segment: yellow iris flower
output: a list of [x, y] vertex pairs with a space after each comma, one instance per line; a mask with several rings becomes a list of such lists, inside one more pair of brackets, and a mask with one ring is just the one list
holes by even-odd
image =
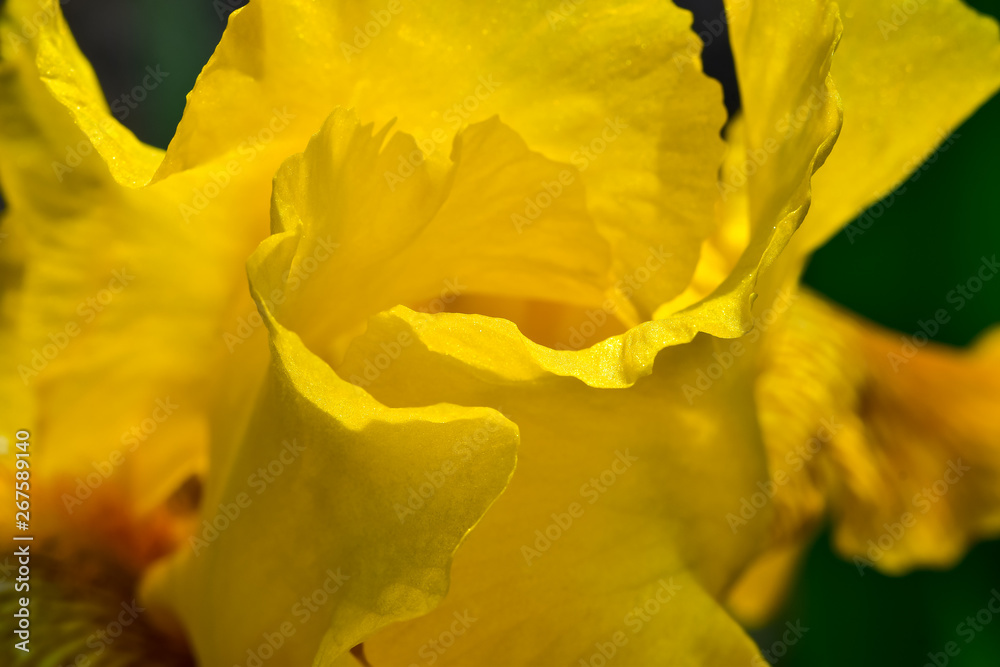
[[[924, 0], [903, 13], [889, 0], [734, 0], [726, 5], [743, 109], [727, 126], [720, 86], [703, 74], [689, 14], [662, 0], [517, 1], [476, 7], [429, 1], [326, 2], [259, 0], [236, 12], [190, 95], [182, 120], [166, 152], [144, 145], [114, 119], [54, 0], [8, 0], [0, 26], [0, 177], [6, 202], [0, 335], [1, 432], [31, 431], [37, 596], [33, 649], [68, 663], [81, 654], [183, 661], [187, 642], [199, 665], [634, 665], [736, 665], [763, 659], [737, 620], [759, 622], [779, 603], [803, 546], [825, 514], [834, 517], [837, 547], [857, 563], [889, 572], [954, 562], [973, 540], [1000, 532], [1000, 430], [991, 415], [1000, 391], [998, 346], [989, 340], [966, 355], [915, 338], [910, 349], [797, 286], [808, 254], [896, 184], [1000, 85], [998, 25], [954, 0]], [[137, 617], [128, 640], [94, 639], [94, 632]], [[103, 587], [108, 604], [86, 603], [79, 583]]]

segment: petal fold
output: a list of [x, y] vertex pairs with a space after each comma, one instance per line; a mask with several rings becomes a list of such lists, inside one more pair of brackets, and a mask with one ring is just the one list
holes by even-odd
[[[599, 306], [610, 288], [609, 246], [596, 229], [588, 213], [580, 173], [569, 164], [559, 164], [530, 151], [514, 132], [494, 118], [471, 126], [456, 137], [450, 167], [429, 166], [411, 136], [398, 133], [386, 140], [388, 126], [372, 137], [372, 126], [362, 128], [352, 113], [340, 109], [332, 114], [304, 153], [289, 159], [277, 175], [274, 190], [275, 232], [301, 232], [301, 238], [288, 275], [275, 283], [281, 303], [275, 308], [282, 321], [314, 349], [323, 351], [364, 324], [366, 317], [397, 304], [435, 301], [438, 310], [466, 293]], [[395, 172], [399, 164], [408, 165], [404, 177]], [[529, 205], [540, 197], [544, 208]]]
[[178, 615], [204, 664], [238, 664], [271, 633], [284, 633], [286, 640], [271, 662], [277, 665], [332, 664], [365, 637], [386, 624], [428, 612], [446, 594], [452, 553], [506, 485], [514, 466], [518, 429], [496, 411], [443, 404], [416, 409], [389, 409], [338, 376], [274, 318], [261, 295], [291, 258], [289, 234], [273, 236], [260, 247], [249, 263], [252, 288], [270, 335], [271, 364], [263, 388], [243, 430], [216, 438], [201, 524], [187, 548], [154, 572], [146, 584], [147, 600]]
[[[2, 347], [0, 425], [6, 432], [28, 427], [37, 439], [40, 476], [58, 496], [61, 517], [67, 521], [90, 496], [127, 497], [138, 515], [164, 501], [187, 477], [204, 471], [207, 452], [207, 413], [216, 400], [223, 369], [230, 361], [225, 335], [252, 311], [252, 302], [245, 288], [245, 258], [266, 232], [268, 172], [262, 159], [247, 176], [218, 189], [213, 168], [202, 168], [141, 189], [121, 184], [124, 165], [162, 159], [163, 152], [125, 138], [103, 139], [87, 129], [88, 118], [104, 126], [113, 122], [95, 79], [76, 48], [55, 3], [11, 1], [0, 15], [0, 114], [0, 174], [6, 202], [0, 260], [4, 272], [0, 340]], [[41, 72], [42, 52], [50, 52], [50, 69]], [[211, 202], [203, 195], [208, 183], [215, 188]], [[205, 201], [202, 210], [192, 208], [200, 195]]]
[[[388, 629], [365, 642], [373, 664], [410, 664], [434, 649], [431, 643], [457, 617], [475, 617], [467, 636], [438, 657], [439, 664], [575, 664], [612, 645], [621, 664], [725, 665], [751, 661], [758, 653], [751, 642], [716, 601], [756, 549], [759, 537], [752, 529], [734, 538], [724, 520], [725, 508], [753, 488], [747, 483], [763, 470], [752, 396], [753, 354], [742, 355], [703, 396], [692, 394], [702, 370], [727, 351], [729, 343], [706, 336], [661, 351], [652, 372], [627, 388], [602, 389], [579, 381], [583, 367], [594, 365], [593, 376], [612, 359], [587, 356], [595, 350], [559, 353], [525, 340], [510, 323], [482, 316], [445, 313], [430, 316], [399, 307], [371, 319], [366, 333], [352, 343], [338, 372], [343, 377], [360, 377], [375, 398], [399, 408], [443, 401], [500, 409], [521, 431], [517, 470], [509, 487], [456, 554], [451, 591], [440, 607], [425, 617]], [[381, 357], [391, 343], [406, 341], [388, 364]], [[563, 355], [567, 375], [549, 355]]]
[[[543, 0], [519, 0], [461, 12], [446, 4], [384, 3], [380, 0], [349, 3], [280, 2], [260, 0], [232, 14], [220, 46], [200, 76], [158, 177], [218, 159], [260, 132], [277, 109], [295, 118], [283, 136], [300, 148], [335, 106], [356, 109], [361, 120], [381, 127], [396, 118], [398, 129], [412, 135], [431, 159], [442, 159], [456, 130], [497, 115], [535, 150], [554, 160], [571, 164], [582, 173], [595, 221], [612, 246], [615, 279], [625, 278], [648, 260], [648, 248], [664, 244], [672, 260], [650, 277], [645, 288], [634, 295], [636, 309], [645, 318], [661, 303], [681, 292], [689, 281], [702, 240], [713, 231], [716, 174], [723, 147], [718, 132], [725, 120], [720, 87], [701, 72], [698, 40], [690, 30], [690, 14], [658, 0], [591, 0], [585, 8], [555, 10]], [[242, 111], [236, 116], [228, 112], [235, 103]], [[301, 63], [323, 63], [304, 69]]]

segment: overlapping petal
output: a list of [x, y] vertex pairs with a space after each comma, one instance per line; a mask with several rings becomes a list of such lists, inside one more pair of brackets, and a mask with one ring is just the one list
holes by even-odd
[[[495, 118], [471, 126], [455, 138], [451, 167], [443, 171], [429, 166], [411, 136], [395, 133], [383, 148], [390, 126], [372, 136], [372, 126], [361, 128], [352, 112], [334, 111], [305, 152], [290, 159], [277, 174], [274, 193], [275, 231], [299, 231], [303, 238], [275, 306], [283, 322], [302, 337], [311, 348], [324, 352], [363, 325], [368, 316], [398, 304], [436, 301], [436, 311], [466, 294], [555, 301], [599, 308], [611, 289], [609, 248], [590, 218], [579, 172], [569, 164], [559, 164], [530, 151], [515, 133]], [[401, 162], [409, 166], [404, 178], [394, 172]]]
[[[697, 275], [701, 281], [680, 299], [661, 305], [655, 316], [664, 319], [706, 287], [718, 283], [720, 274], [726, 277], [696, 308], [714, 307], [718, 311], [733, 312], [732, 302], [737, 293], [744, 300], [737, 309], [749, 328], [749, 304], [761, 294], [760, 312], [768, 308], [780, 289], [797, 279], [802, 260], [778, 258], [804, 219], [811, 203], [810, 179], [829, 154], [839, 134], [842, 118], [839, 96], [829, 76], [829, 68], [840, 37], [841, 23], [835, 3], [780, 3], [764, 1], [726, 3], [730, 32], [743, 106], [740, 116], [727, 134], [730, 145], [718, 184], [723, 200], [716, 212], [720, 219], [719, 232], [710, 240], [710, 253]], [[758, 285], [761, 268], [778, 262]], [[745, 244], [745, 248], [734, 263], [733, 258]]]
[[[266, 233], [267, 171], [215, 191], [216, 198], [199, 213], [191, 205], [215, 173], [206, 167], [143, 189], [120, 186], [112, 172], [125, 163], [159, 160], [163, 153], [137, 143], [107, 111], [90, 71], [72, 42], [55, 5], [13, 2], [5, 7], [3, 30], [3, 148], [0, 163], [6, 201], [4, 254], [11, 257], [4, 279], [3, 384], [10, 398], [2, 407], [5, 432], [28, 427], [38, 440], [39, 478], [58, 479], [66, 518], [93, 494], [124, 487], [140, 514], [166, 498], [187, 475], [204, 470], [208, 432], [206, 416], [222, 378], [210, 371], [221, 368], [230, 357], [222, 334], [252, 311], [242, 266], [253, 245]], [[76, 84], [78, 107], [73, 114], [53, 97], [43, 78]], [[80, 128], [87, 124], [81, 113], [123, 138], [98, 144]], [[62, 54], [42, 75], [36, 57], [48, 43]], [[46, 22], [25, 24], [38, 14]], [[33, 27], [29, 40], [24, 25]]]
[[[426, 616], [384, 629], [366, 644], [373, 662], [416, 662], [434, 651], [439, 664], [573, 662], [612, 650], [621, 664], [729, 664], [757, 657], [753, 645], [719, 604], [769, 532], [772, 545], [735, 589], [734, 608], [752, 617], [771, 605], [826, 506], [834, 512], [840, 549], [886, 571], [952, 563], [972, 540], [998, 531], [996, 428], [980, 418], [996, 400], [994, 343], [967, 357], [929, 348], [897, 365], [895, 343], [804, 295], [772, 335], [736, 342], [798, 277], [808, 252], [915, 166], [924, 153], [999, 85], [996, 26], [955, 2], [931, 0], [897, 18], [899, 5], [843, 3], [849, 38], [832, 71], [844, 91], [850, 139], [819, 172], [816, 204], [810, 212], [810, 177], [829, 154], [840, 128], [840, 101], [828, 75], [841, 24], [833, 2], [730, 2], [732, 38], [745, 109], [729, 128], [730, 151], [716, 188], [721, 112], [717, 87], [700, 73], [685, 15], [667, 3], [609, 0], [585, 8], [525, 1], [467, 13], [433, 5], [259, 1], [234, 14], [222, 44], [200, 78], [168, 153], [145, 147], [109, 116], [92, 75], [60, 17], [20, 54], [5, 51], [1, 85], [17, 101], [0, 107], [20, 131], [0, 135], [22, 158], [0, 162], [13, 211], [4, 225], [29, 262], [6, 261], [0, 335], [11, 360], [41, 351], [43, 367], [29, 374], [39, 433], [53, 441], [79, 439], [72, 425], [97, 414], [98, 429], [55, 467], [79, 471], [106, 458], [163, 398], [180, 394], [193, 411], [156, 427], [156, 444], [130, 460], [134, 484], [153, 503], [202, 462], [213, 407], [213, 464], [203, 516], [207, 532], [148, 581], [151, 598], [179, 615], [204, 662], [238, 662], [287, 621], [295, 629], [273, 664], [353, 660], [345, 651], [391, 622]], [[409, 309], [437, 300], [473, 313], [478, 306], [524, 313], [568, 302], [545, 326], [560, 329], [581, 309], [594, 329], [655, 318], [576, 353], [536, 345], [510, 321], [455, 313], [427, 315]], [[830, 433], [752, 525], [735, 532], [725, 516], [824, 427]], [[250, 262], [251, 281], [271, 346], [265, 352], [236, 269], [262, 233], [268, 177], [280, 159], [305, 147], [278, 172], [273, 232]], [[519, 474], [455, 557], [452, 593], [445, 600], [452, 554], [508, 483], [517, 439], [521, 435]], [[74, 145], [92, 153], [71, 170], [48, 174], [46, 164]], [[276, 582], [266, 610], [254, 605], [246, 580]], [[927, 399], [939, 378], [983, 393]], [[299, 627], [299, 598], [323, 590], [326, 601]], [[444, 651], [434, 642], [458, 622], [469, 634]], [[920, 496], [929, 508], [897, 537], [895, 531]], [[56, 205], [43, 194], [65, 177], [72, 195]], [[927, 87], [941, 84], [950, 104], [936, 105]], [[867, 178], [855, 178], [859, 159], [871, 167]], [[713, 364], [725, 371], [701, 389]], [[650, 255], [671, 257], [650, 271]], [[271, 460], [283, 471], [265, 482]], [[245, 552], [261, 557], [234, 569]], [[901, 120], [902, 107], [925, 113]]]
[[[518, 429], [497, 411], [443, 404], [414, 409], [389, 409], [340, 377], [275, 318], [264, 295], [281, 288], [301, 238], [292, 230], [268, 238], [249, 262], [251, 285], [270, 334], [271, 363], [264, 386], [242, 430], [214, 440], [213, 464], [204, 502], [202, 529], [191, 538], [190, 546], [156, 571], [147, 583], [147, 599], [179, 616], [204, 664], [240, 663], [276, 632], [286, 637], [270, 664], [291, 665], [332, 664], [367, 635], [390, 622], [428, 612], [446, 593], [452, 552], [506, 485], [514, 466]], [[267, 586], [267, 605], [258, 604], [259, 589], [246, 584], [252, 580]]]
[[[580, 352], [555, 351], [528, 341], [511, 322], [481, 316], [455, 314], [421, 315], [402, 306], [370, 319], [367, 332], [350, 346], [336, 372], [365, 386], [382, 402], [403, 409], [444, 402], [497, 408], [519, 425], [522, 435], [518, 471], [511, 485], [457, 555], [452, 592], [435, 612], [367, 642], [366, 651], [374, 659], [410, 660], [466, 612], [477, 619], [478, 639], [441, 656], [444, 662], [497, 660], [563, 662], [587, 657], [602, 636], [631, 640], [619, 649], [626, 663], [660, 658], [724, 664], [754, 657], [752, 643], [715, 603], [757, 548], [752, 529], [734, 539], [723, 515], [761, 473], [752, 391], [754, 353], [744, 356], [702, 397], [693, 389], [705, 367], [730, 345], [696, 332], [739, 337], [750, 325], [751, 295], [758, 272], [772, 260], [800, 219], [805, 201], [760, 213], [773, 219], [758, 225], [738, 275], [708, 300], [673, 316], [647, 323]], [[354, 161], [351, 173], [337, 165], [346, 156], [370, 155], [329, 124], [300, 160], [291, 161], [275, 189], [284, 268], [304, 259], [327, 231], [338, 236], [343, 256], [371, 257], [372, 241], [363, 234], [343, 235], [358, 207], [333, 205], [323, 192], [370, 191], [364, 171], [381, 172], [377, 155]], [[835, 136], [837, 117], [832, 95], [823, 99], [829, 123], [793, 144], [806, 153], [793, 162], [804, 182]], [[316, 272], [310, 297], [286, 299], [287, 285], [282, 285], [280, 318], [307, 324], [297, 310], [317, 307], [316, 294], [336, 290], [336, 275]], [[635, 607], [648, 604], [657, 616], [640, 622], [651, 630], [637, 638]], [[692, 503], [693, 479], [716, 490]], [[307, 188], [285, 187], [306, 175], [325, 175]], [[553, 520], [561, 535], [548, 547], [543, 535]], [[816, 48], [828, 55], [835, 37], [831, 28]], [[400, 286], [388, 283], [397, 302], [413, 297]], [[825, 82], [824, 58], [817, 58], [816, 82]], [[789, 188], [785, 195], [807, 199], [808, 188]], [[368, 214], [377, 235], [383, 227], [382, 216]], [[596, 572], [593, 562], [620, 563]], [[565, 524], [563, 513], [577, 521], [578, 530]], [[724, 637], [708, 645], [705, 631]], [[741, 465], [716, 466], [717, 460], [740, 461]], [[648, 469], [630, 457], [649, 458]], [[510, 643], [511, 632], [529, 640]], [[372, 142], [366, 130], [359, 141]]]
[[[831, 75], [842, 95], [845, 117], [844, 135], [814, 179], [814, 202], [773, 276], [788, 289], [798, 279], [809, 253], [862, 209], [904, 179], [957, 124], [996, 89], [998, 78], [996, 24], [957, 2], [914, 3], [915, 12], [897, 3], [842, 3], [845, 39], [833, 59]], [[860, 435], [874, 428], [869, 415], [856, 409], [809, 409], [808, 404], [850, 404], [868, 399], [854, 394], [870, 382], [866, 362], [860, 361], [855, 338], [801, 334], [793, 338], [784, 334], [785, 347], [780, 359], [765, 355], [765, 373], [758, 387], [762, 423], [771, 459], [771, 478], [784, 474], [786, 481], [774, 502], [777, 508], [770, 549], [759, 558], [733, 592], [729, 605], [745, 622], [760, 623], [782, 602], [803, 550], [828, 507], [830, 496], [867, 497], [866, 509], [852, 512], [855, 519], [874, 516], [877, 497], [908, 493], [908, 483], [893, 484], [870, 458], [869, 436]], [[878, 566], [888, 571], [901, 571], [919, 564], [943, 564], [958, 557], [981, 528], [963, 527], [932, 555], [927, 544], [899, 549]], [[804, 464], [801, 447], [814, 445], [825, 431], [822, 419], [832, 419], [835, 413], [849, 424], [838, 437], [851, 462], [843, 454], [836, 469], [824, 463]], [[859, 554], [871, 530], [841, 526], [837, 542], [846, 553]], [[890, 439], [897, 442], [918, 422], [916, 412], [898, 414]], [[916, 454], [936, 460], [941, 449], [931, 437], [908, 442]], [[807, 105], [783, 117], [775, 129], [792, 127], [811, 116]], [[943, 383], [972, 381], [981, 387], [972, 360], [962, 381], [952, 372], [942, 373]], [[740, 34], [750, 28], [737, 19], [731, 24], [738, 68]], [[826, 320], [808, 328], [814, 334], [839, 327]], [[816, 367], [838, 368], [815, 383]], [[796, 312], [819, 312], [807, 297]], [[741, 90], [756, 95], [757, 89], [743, 84], [749, 77], [741, 73]], [[747, 167], [762, 166], [748, 151]], [[788, 391], [802, 385], [807, 376], [809, 392]], [[902, 415], [910, 414], [915, 423], [907, 425]], [[832, 491], [844, 485], [854, 491]]]
[[[580, 368], [599, 364], [582, 352], [554, 352], [524, 339], [510, 323], [482, 316], [453, 314], [425, 315], [400, 307], [373, 319], [365, 336], [355, 341], [338, 373], [357, 376], [384, 350], [385, 341], [413, 340], [369, 385], [370, 392], [391, 406], [423, 405], [443, 400], [495, 407], [520, 426], [519, 466], [510, 486], [456, 556], [451, 594], [431, 615], [378, 636], [366, 644], [366, 652], [376, 661], [413, 663], [455, 616], [467, 613], [477, 619], [467, 638], [440, 656], [440, 663], [568, 664], [600, 651], [595, 642], [615, 644], [621, 664], [648, 664], [652, 660], [681, 664], [729, 664], [753, 657], [752, 644], [713, 601], [755, 548], [752, 530], [734, 540], [722, 517], [727, 503], [750, 491], [746, 484], [761, 471], [752, 402], [739, 399], [753, 377], [746, 363], [735, 367], [704, 396], [692, 403], [687, 392], [697, 381], [698, 374], [726, 344], [707, 337], [662, 351], [651, 374], [627, 389], [600, 389], [579, 381]], [[603, 365], [615, 363], [609, 354]]]
[[335, 106], [355, 108], [361, 120], [381, 127], [395, 118], [399, 129], [413, 135], [428, 157], [444, 161], [455, 130], [497, 114], [538, 152], [582, 171], [595, 221], [612, 244], [615, 274], [620, 278], [645, 263], [649, 247], [664, 234], [670, 238], [671, 261], [635, 299], [643, 315], [685, 288], [697, 259], [699, 244], [712, 230], [716, 170], [723, 146], [717, 134], [724, 120], [719, 87], [701, 72], [696, 39], [689, 29], [691, 16], [668, 3], [649, 0], [606, 0], [568, 9], [537, 0], [483, 6], [470, 13], [442, 3], [375, 2], [353, 3], [270, 2], [263, 0], [232, 14], [226, 35], [192, 91], [186, 113], [159, 173], [161, 177], [232, 153], [247, 136], [256, 133], [277, 106], [295, 115], [292, 132], [302, 144]]

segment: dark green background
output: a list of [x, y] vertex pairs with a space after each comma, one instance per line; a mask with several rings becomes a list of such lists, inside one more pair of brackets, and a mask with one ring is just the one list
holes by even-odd
[[[806, 282], [837, 301], [886, 326], [912, 333], [918, 319], [925, 319], [944, 303], [946, 293], [973, 273], [982, 256], [1000, 252], [1000, 200], [997, 196], [997, 158], [1000, 154], [1000, 98], [994, 98], [959, 129], [956, 141], [866, 232], [851, 243], [843, 232], [817, 253], [809, 267]], [[962, 667], [997, 667], [1000, 663], [1000, 616], [968, 645], [954, 633], [957, 624], [984, 606], [993, 587], [1000, 589], [1000, 541], [977, 546], [956, 569], [946, 572], [920, 572], [899, 578], [884, 577], [870, 570], [862, 579], [853, 565], [834, 557], [824, 534], [811, 550], [795, 595], [772, 628], [753, 633], [764, 648], [779, 638], [785, 621], [800, 621], [810, 630], [776, 664], [815, 667], [925, 665], [928, 651], [941, 652], [948, 641], [958, 641], [962, 652], [948, 663]], [[142, 140], [165, 148], [181, 115], [186, 95], [224, 28], [226, 11], [241, 0], [69, 0], [64, 9], [83, 49], [93, 63], [111, 101], [142, 80], [146, 66], [159, 66], [170, 76], [123, 120]], [[940, 331], [937, 341], [963, 346], [1000, 318], [1000, 284], [990, 283]], [[725, 83], [729, 108], [739, 105], [726, 41], [716, 40], [706, 57], [708, 71]], [[697, 10], [696, 23], [720, 16], [720, 2], [689, 0], [680, 3]], [[973, 7], [1000, 17], [1000, 0], [973, 0]]]

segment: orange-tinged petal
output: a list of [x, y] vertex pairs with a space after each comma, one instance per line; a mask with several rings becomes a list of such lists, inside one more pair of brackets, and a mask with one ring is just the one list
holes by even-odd
[[[872, 567], [894, 575], [918, 567], [947, 567], [955, 563], [973, 542], [1000, 533], [1000, 430], [992, 416], [1000, 394], [997, 372], [1000, 355], [995, 334], [965, 352], [929, 342], [926, 330], [907, 335], [884, 331], [803, 290], [768, 342], [756, 393], [770, 462], [770, 481], [776, 483], [772, 543], [776, 550], [794, 551], [795, 545], [809, 540], [826, 511], [833, 517], [835, 546], [863, 572]], [[791, 570], [795, 559], [785, 559]]]

